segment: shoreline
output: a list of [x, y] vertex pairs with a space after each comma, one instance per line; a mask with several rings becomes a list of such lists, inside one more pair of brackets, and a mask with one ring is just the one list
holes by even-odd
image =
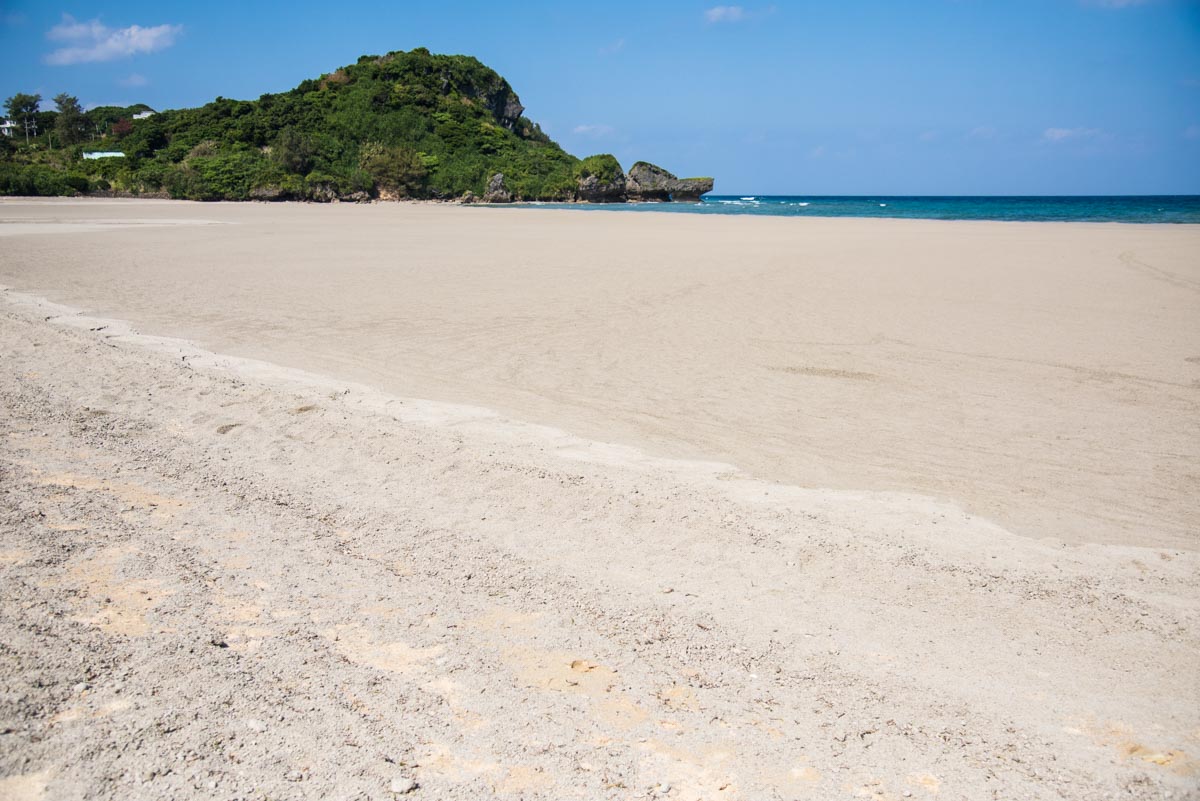
[[[466, 202], [459, 199], [374, 199], [363, 201], [266, 200], [251, 199], [240, 201], [221, 200], [213, 201], [188, 200], [146, 195], [88, 195], [72, 197], [27, 196], [0, 196], [0, 209], [6, 203], [64, 204], [116, 202], [141, 202], [179, 204], [193, 204], [203, 207], [216, 206], [315, 207], [350, 206], [354, 207], [399, 206], [469, 207], [577, 211], [585, 210], [636, 211], [640, 214], [686, 214], [690, 212], [664, 209], [642, 210], [645, 206], [695, 206], [704, 204], [688, 201], [661, 202], [651, 201], [597, 202], [593, 201], [516, 201], [504, 203]], [[1200, 221], [1188, 222], [1118, 220], [1061, 220], [865, 215], [826, 215], [811, 213], [789, 215], [777, 214], [756, 214], [728, 211], [702, 212], [721, 217], [752, 217], [756, 219], [821, 220], [896, 220], [912, 222], [977, 223], [1084, 225], [1159, 226], [1177, 227], [1200, 226]], [[834, 198], [853, 198], [974, 199], [1044, 199], [1099, 198], [1200, 197], [1192, 195], [1019, 196], [856, 196], [827, 196]], [[760, 197], [792, 197], [764, 195]]]

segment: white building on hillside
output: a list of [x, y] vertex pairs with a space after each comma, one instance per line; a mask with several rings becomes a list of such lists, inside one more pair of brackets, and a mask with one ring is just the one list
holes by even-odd
[[15, 130], [19, 127], [15, 121], [5, 119], [0, 122], [0, 131], [4, 136], [13, 137]]

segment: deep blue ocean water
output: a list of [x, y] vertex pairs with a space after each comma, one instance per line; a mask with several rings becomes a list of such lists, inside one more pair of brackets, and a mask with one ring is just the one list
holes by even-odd
[[871, 217], [949, 220], [1049, 221], [1148, 223], [1200, 223], [1200, 196], [1170, 196], [956, 197], [745, 196], [727, 196], [707, 195], [698, 203], [572, 204], [520, 204], [545, 207], [603, 211], [654, 212], [812, 217]]

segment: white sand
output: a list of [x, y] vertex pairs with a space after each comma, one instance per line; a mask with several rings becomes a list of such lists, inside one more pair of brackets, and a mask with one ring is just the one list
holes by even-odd
[[[1157, 798], [1196, 791], [1200, 743], [1197, 377], [1200, 233], [1193, 227], [753, 219], [384, 205], [368, 207], [3, 202], [1, 220], [212, 220], [232, 224], [0, 236], [0, 298], [0, 498], [0, 579], [6, 588], [0, 659], [3, 788], [32, 797], [209, 797], [209, 780], [227, 796], [386, 798], [393, 777], [414, 777], [424, 798], [764, 798]], [[75, 314], [37, 299], [43, 295], [135, 324]], [[203, 346], [146, 335], [184, 335]]]
[[[3, 223], [137, 221], [138, 229], [4, 239], [0, 246], [0, 282], [141, 324], [150, 332], [192, 338], [220, 352], [244, 355], [366, 383], [396, 394], [495, 408], [514, 418], [554, 425], [592, 439], [641, 446], [662, 455], [728, 462], [765, 479], [809, 487], [914, 492], [958, 503], [1021, 534], [1062, 540], [1195, 548], [1200, 542], [1200, 226], [1168, 226], [705, 217], [387, 205], [349, 206], [10, 201], [0, 204]], [[152, 222], [221, 221], [235, 225], [146, 228]]]

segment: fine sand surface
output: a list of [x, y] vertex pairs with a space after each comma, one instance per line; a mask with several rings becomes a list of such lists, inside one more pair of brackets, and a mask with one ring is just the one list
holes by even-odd
[[190, 338], [218, 352], [253, 357], [364, 383], [399, 395], [485, 406], [515, 418], [553, 425], [592, 439], [641, 446], [661, 455], [728, 462], [765, 479], [807, 487], [914, 492], [953, 502], [1029, 537], [1193, 549], [1200, 544], [1200, 226], [1065, 224], [758, 218], [400, 205], [344, 206], [148, 202], [8, 201], [0, 204], [0, 232], [47, 228], [43, 236], [0, 236], [0, 283], [141, 325], [149, 332]]
[[394, 205], [326, 207], [12, 200], [0, 204], [0, 342], [0, 799], [266, 798], [1087, 799], [1194, 797], [1200, 787], [1200, 231], [1194, 227], [763, 219]]

